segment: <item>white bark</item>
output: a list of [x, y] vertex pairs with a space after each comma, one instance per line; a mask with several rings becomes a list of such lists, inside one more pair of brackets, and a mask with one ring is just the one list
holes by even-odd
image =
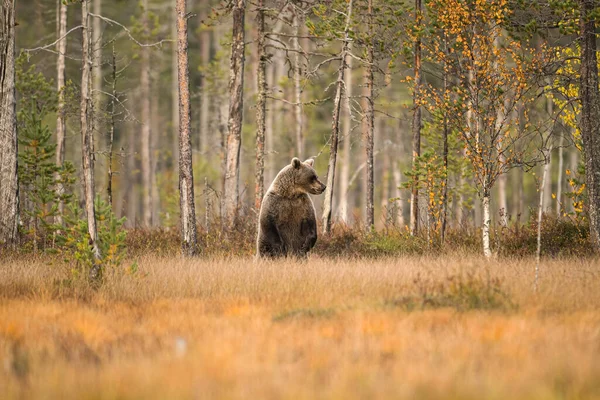
[[563, 180], [564, 160], [564, 135], [561, 135], [560, 138], [558, 153], [559, 160], [558, 163], [557, 190], [556, 195], [556, 214], [559, 218], [561, 215], [561, 210], [563, 205], [562, 202]]
[[190, 109], [189, 86], [187, 25], [186, 0], [176, 0], [177, 24], [178, 71], [179, 93], [179, 174], [180, 204], [180, 214], [182, 238], [182, 252], [184, 256], [194, 256], [198, 253], [193, 179], [192, 154], [190, 128]]
[[[143, 222], [143, 226], [147, 228], [152, 226], [152, 212], [153, 204], [151, 182], [151, 126], [151, 120], [150, 73], [150, 47], [141, 47], [141, 68], [140, 75], [141, 105], [141, 162], [142, 184]], [[142, 25], [144, 32], [144, 37], [149, 37], [148, 4], [148, 0], [142, 0]]]
[[[67, 38], [65, 37], [67, 30], [67, 7], [62, 0], [58, 0], [59, 4], [59, 19], [57, 36], [62, 39], [57, 42], [56, 49], [58, 54], [57, 61], [57, 86], [58, 98], [57, 111], [56, 134], [56, 166], [63, 166], [65, 157], [65, 143], [66, 131], [65, 110], [64, 112], [65, 102], [64, 90], [65, 84], [65, 60], [67, 44]], [[64, 201], [59, 201], [58, 208], [58, 213], [54, 222], [60, 226], [63, 224], [64, 205]], [[56, 187], [56, 194], [59, 196], [63, 195], [64, 191], [63, 185], [59, 183]]]
[[[348, 190], [350, 176], [351, 154], [351, 142], [350, 138], [352, 121], [352, 117], [350, 100], [352, 96], [352, 58], [348, 58], [347, 64], [348, 70], [344, 77], [345, 93], [345, 102], [341, 121], [342, 131], [342, 157], [341, 164], [340, 187], [340, 193], [338, 214], [340, 219], [343, 223], [348, 224], [349, 220], [348, 198], [345, 194]], [[351, 52], [351, 47], [348, 48]]]
[[224, 191], [224, 202], [226, 222], [229, 227], [234, 226], [237, 222], [239, 211], [239, 192], [241, 136], [243, 116], [243, 99], [245, 52], [245, 39], [244, 25], [246, 0], [236, 0], [232, 10], [233, 24], [230, 66], [230, 76], [229, 89], [230, 97], [227, 144], [226, 167]]
[[545, 199], [544, 190], [547, 177], [547, 172], [550, 168], [546, 168], [549, 164], [550, 157], [549, 155], [549, 151], [544, 151], [545, 164], [543, 169], [542, 176], [542, 180], [540, 186], [541, 189], [540, 192], [538, 209], [537, 228], [537, 238], [536, 261], [534, 283], [534, 289], [537, 290], [538, 284], [539, 273], [539, 269], [541, 254], [541, 230], [543, 211], [545, 203], [544, 204]]
[[[95, 259], [99, 260], [101, 256], [98, 244], [98, 237], [94, 204], [95, 190], [93, 142], [94, 144], [93, 131], [91, 128], [93, 113], [92, 99], [90, 95], [90, 84], [91, 86], [90, 74], [92, 71], [92, 55], [90, 51], [90, 41], [88, 4], [88, 0], [82, 0], [82, 58], [83, 64], [82, 69], [81, 92], [81, 108], [80, 112], [81, 122], [81, 131], [82, 171], [84, 182], [84, 190], [85, 208], [88, 226], [88, 233], [90, 237], [90, 243]], [[95, 263], [90, 272], [90, 279], [95, 280], [100, 279], [102, 272], [99, 265]]]
[[343, 91], [344, 76], [347, 64], [346, 60], [348, 52], [349, 40], [349, 29], [352, 13], [353, 0], [349, 0], [346, 15], [346, 22], [344, 32], [344, 42], [340, 58], [341, 58], [336, 84], [336, 93], [334, 99], [334, 108], [332, 120], [332, 130], [330, 142], [330, 155], [328, 164], [326, 190], [325, 189], [322, 218], [323, 224], [323, 234], [329, 234], [331, 227], [331, 215], [333, 199], [333, 192], [335, 180], [335, 172], [338, 147], [340, 114]]
[[300, 19], [298, 14], [298, 10], [296, 7], [293, 19], [293, 26], [294, 36], [292, 39], [292, 43], [293, 47], [296, 51], [294, 55], [294, 81], [295, 105], [294, 109], [295, 119], [296, 143], [296, 156], [304, 160], [303, 118], [302, 92], [301, 83], [301, 57], [300, 52], [301, 50], [298, 37], [300, 33]]
[[483, 223], [482, 230], [483, 248], [484, 256], [489, 259], [492, 255], [490, 245], [490, 200], [489, 189], [484, 188], [484, 194], [482, 199], [483, 207]]

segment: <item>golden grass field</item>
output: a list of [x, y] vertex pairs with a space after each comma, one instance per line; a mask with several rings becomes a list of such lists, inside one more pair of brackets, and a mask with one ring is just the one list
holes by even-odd
[[600, 399], [600, 261], [595, 259], [544, 260], [537, 294], [532, 290], [534, 260], [499, 259], [488, 262], [481, 258], [458, 254], [449, 256], [384, 259], [340, 260], [313, 258], [305, 263], [290, 261], [254, 263], [251, 259], [195, 259], [146, 257], [138, 260], [138, 273], [111, 273], [101, 288], [95, 291], [81, 282], [59, 283], [66, 275], [65, 267], [34, 259], [5, 260], [0, 268], [0, 397], [4, 399], [62, 398], [67, 399], [375, 399], [379, 398], [522, 399]]

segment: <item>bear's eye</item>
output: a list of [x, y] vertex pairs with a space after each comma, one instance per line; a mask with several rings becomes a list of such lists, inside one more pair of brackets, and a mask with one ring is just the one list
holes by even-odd
[[316, 175], [312, 175], [311, 178], [312, 181], [316, 181], [317, 180], [317, 176]]

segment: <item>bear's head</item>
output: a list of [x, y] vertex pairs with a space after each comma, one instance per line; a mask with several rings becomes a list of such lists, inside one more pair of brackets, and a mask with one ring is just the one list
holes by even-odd
[[298, 158], [294, 157], [292, 160], [290, 169], [292, 173], [294, 186], [296, 191], [316, 195], [321, 194], [326, 189], [326, 185], [320, 181], [313, 167], [314, 165], [314, 159], [309, 159], [303, 162], [301, 162]]

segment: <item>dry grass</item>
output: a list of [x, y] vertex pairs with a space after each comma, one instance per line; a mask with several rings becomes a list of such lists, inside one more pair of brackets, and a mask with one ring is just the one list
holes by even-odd
[[442, 258], [421, 257], [371, 260], [337, 260], [314, 258], [307, 262], [254, 263], [248, 258], [193, 260], [151, 257], [140, 258], [138, 274], [112, 273], [102, 288], [95, 292], [82, 282], [60, 281], [65, 276], [63, 265], [48, 266], [43, 260], [8, 259], [0, 269], [0, 392], [3, 398], [149, 399], [156, 398], [255, 398], [259, 399], [368, 398], [479, 398], [568, 399], [600, 398], [600, 261], [591, 259], [568, 259], [545, 261], [542, 267], [539, 294], [532, 293], [533, 261], [529, 259], [491, 261], [459, 254]]

